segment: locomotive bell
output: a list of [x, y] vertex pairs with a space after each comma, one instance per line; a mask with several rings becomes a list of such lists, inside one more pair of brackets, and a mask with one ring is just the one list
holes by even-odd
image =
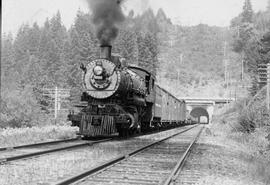
[[100, 53], [100, 58], [109, 59], [110, 61], [111, 57], [111, 50], [112, 46], [110, 45], [101, 45], [100, 48], [101, 48]]

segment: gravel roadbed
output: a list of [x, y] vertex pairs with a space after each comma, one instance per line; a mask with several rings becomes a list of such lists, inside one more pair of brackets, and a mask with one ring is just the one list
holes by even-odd
[[73, 174], [73, 175], [79, 173], [104, 162], [112, 159], [120, 155], [126, 154], [128, 152], [132, 151], [137, 148], [144, 146], [150, 142], [154, 141], [181, 130], [184, 130], [185, 127], [169, 130], [164, 132], [151, 135], [147, 135], [135, 138], [131, 138], [126, 140], [121, 140], [111, 141], [104, 143], [96, 144], [92, 146], [89, 146], [68, 151], [64, 151], [51, 154], [35, 158], [30, 159], [11, 162], [0, 166], [0, 184], [4, 185], [17, 184], [15, 185], [26, 184], [28, 185], [33, 184], [50, 184], [64, 178], [66, 178]]
[[226, 138], [221, 137], [212, 135], [207, 127], [201, 135], [196, 145], [190, 155], [185, 165], [183, 170], [178, 177], [175, 184], [188, 185], [186, 184], [203, 185], [268, 185], [270, 182], [264, 182], [263, 178], [260, 178], [259, 172], [260, 168], [257, 163], [256, 165], [252, 156], [245, 151], [247, 151], [245, 147], [233, 142], [227, 141]]

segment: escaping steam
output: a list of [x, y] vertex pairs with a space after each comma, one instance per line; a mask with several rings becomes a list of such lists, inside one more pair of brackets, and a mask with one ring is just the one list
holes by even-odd
[[118, 31], [117, 24], [118, 24], [124, 21], [124, 17], [125, 18], [120, 5], [121, 4], [123, 0], [87, 0], [90, 9], [92, 10], [93, 22], [96, 25], [97, 37], [99, 40], [101, 45], [110, 45], [113, 40], [117, 37]]

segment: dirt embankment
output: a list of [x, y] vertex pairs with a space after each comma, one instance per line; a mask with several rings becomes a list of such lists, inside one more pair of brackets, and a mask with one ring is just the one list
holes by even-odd
[[206, 126], [206, 128], [198, 142], [199, 144], [190, 157], [191, 160], [186, 165], [186, 170], [198, 172], [201, 174], [196, 184], [199, 185], [270, 185], [270, 122], [267, 110], [266, 109], [266, 89], [262, 89], [256, 96], [248, 99], [239, 101], [218, 111], [219, 113], [214, 115], [212, 123]]
[[185, 170], [200, 172], [200, 177], [196, 184], [199, 185], [270, 185], [270, 147], [269, 142], [265, 137], [267, 132], [263, 129], [258, 129], [253, 133], [251, 134], [235, 132], [228, 134], [225, 130], [232, 130], [231, 126], [218, 123], [212, 125], [207, 127], [198, 142], [199, 143], [194, 151], [191, 155], [190, 159], [185, 168]]

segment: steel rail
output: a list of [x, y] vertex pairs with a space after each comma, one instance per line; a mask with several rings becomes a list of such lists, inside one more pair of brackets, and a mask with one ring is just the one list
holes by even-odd
[[172, 182], [175, 181], [179, 174], [183, 168], [187, 158], [188, 158], [188, 157], [190, 153], [192, 148], [193, 148], [199, 137], [204, 128], [205, 127], [202, 127], [191, 143], [188, 147], [185, 152], [180, 159], [174, 168], [170, 175], [166, 180], [163, 184], [162, 182], [163, 185], [168, 185]]
[[36, 143], [24, 145], [13, 146], [0, 148], [0, 151], [11, 150], [15, 149], [24, 148], [39, 146], [50, 144], [55, 144], [65, 142], [76, 141], [81, 139], [81, 137], [78, 137], [76, 138], [61, 140], [50, 141], [46, 142]]
[[194, 124], [182, 124], [184, 125], [180, 125], [175, 127], [165, 128], [161, 128], [156, 130], [152, 130], [139, 133], [137, 133], [127, 137], [118, 137], [122, 140], [130, 139], [139, 137], [144, 136], [146, 136], [147, 134], [147, 136], [155, 134], [164, 132], [178, 128], [186, 126], [196, 125]]
[[42, 154], [47, 154], [55, 152], [67, 150], [77, 148], [79, 147], [90, 146], [94, 144], [105, 142], [111, 140], [111, 138], [107, 139], [105, 139], [94, 141], [78, 144], [70, 146], [62, 147], [48, 150], [36, 152], [25, 154], [14, 156], [4, 158], [0, 158], [0, 164], [1, 164], [12, 161], [23, 159], [25, 159], [37, 156], [44, 155]]
[[67, 185], [75, 182], [93, 174], [101, 171], [109, 167], [122, 161], [123, 160], [128, 158], [150, 147], [157, 144], [169, 139], [185, 132], [194, 128], [198, 126], [199, 125], [195, 125], [195, 126], [189, 128], [181, 131], [177, 133], [162, 139], [135, 150], [125, 155], [120, 156], [113, 159], [109, 161], [102, 163], [104, 164], [99, 165], [81, 173], [69, 178], [63, 180], [55, 183], [57, 185]]

